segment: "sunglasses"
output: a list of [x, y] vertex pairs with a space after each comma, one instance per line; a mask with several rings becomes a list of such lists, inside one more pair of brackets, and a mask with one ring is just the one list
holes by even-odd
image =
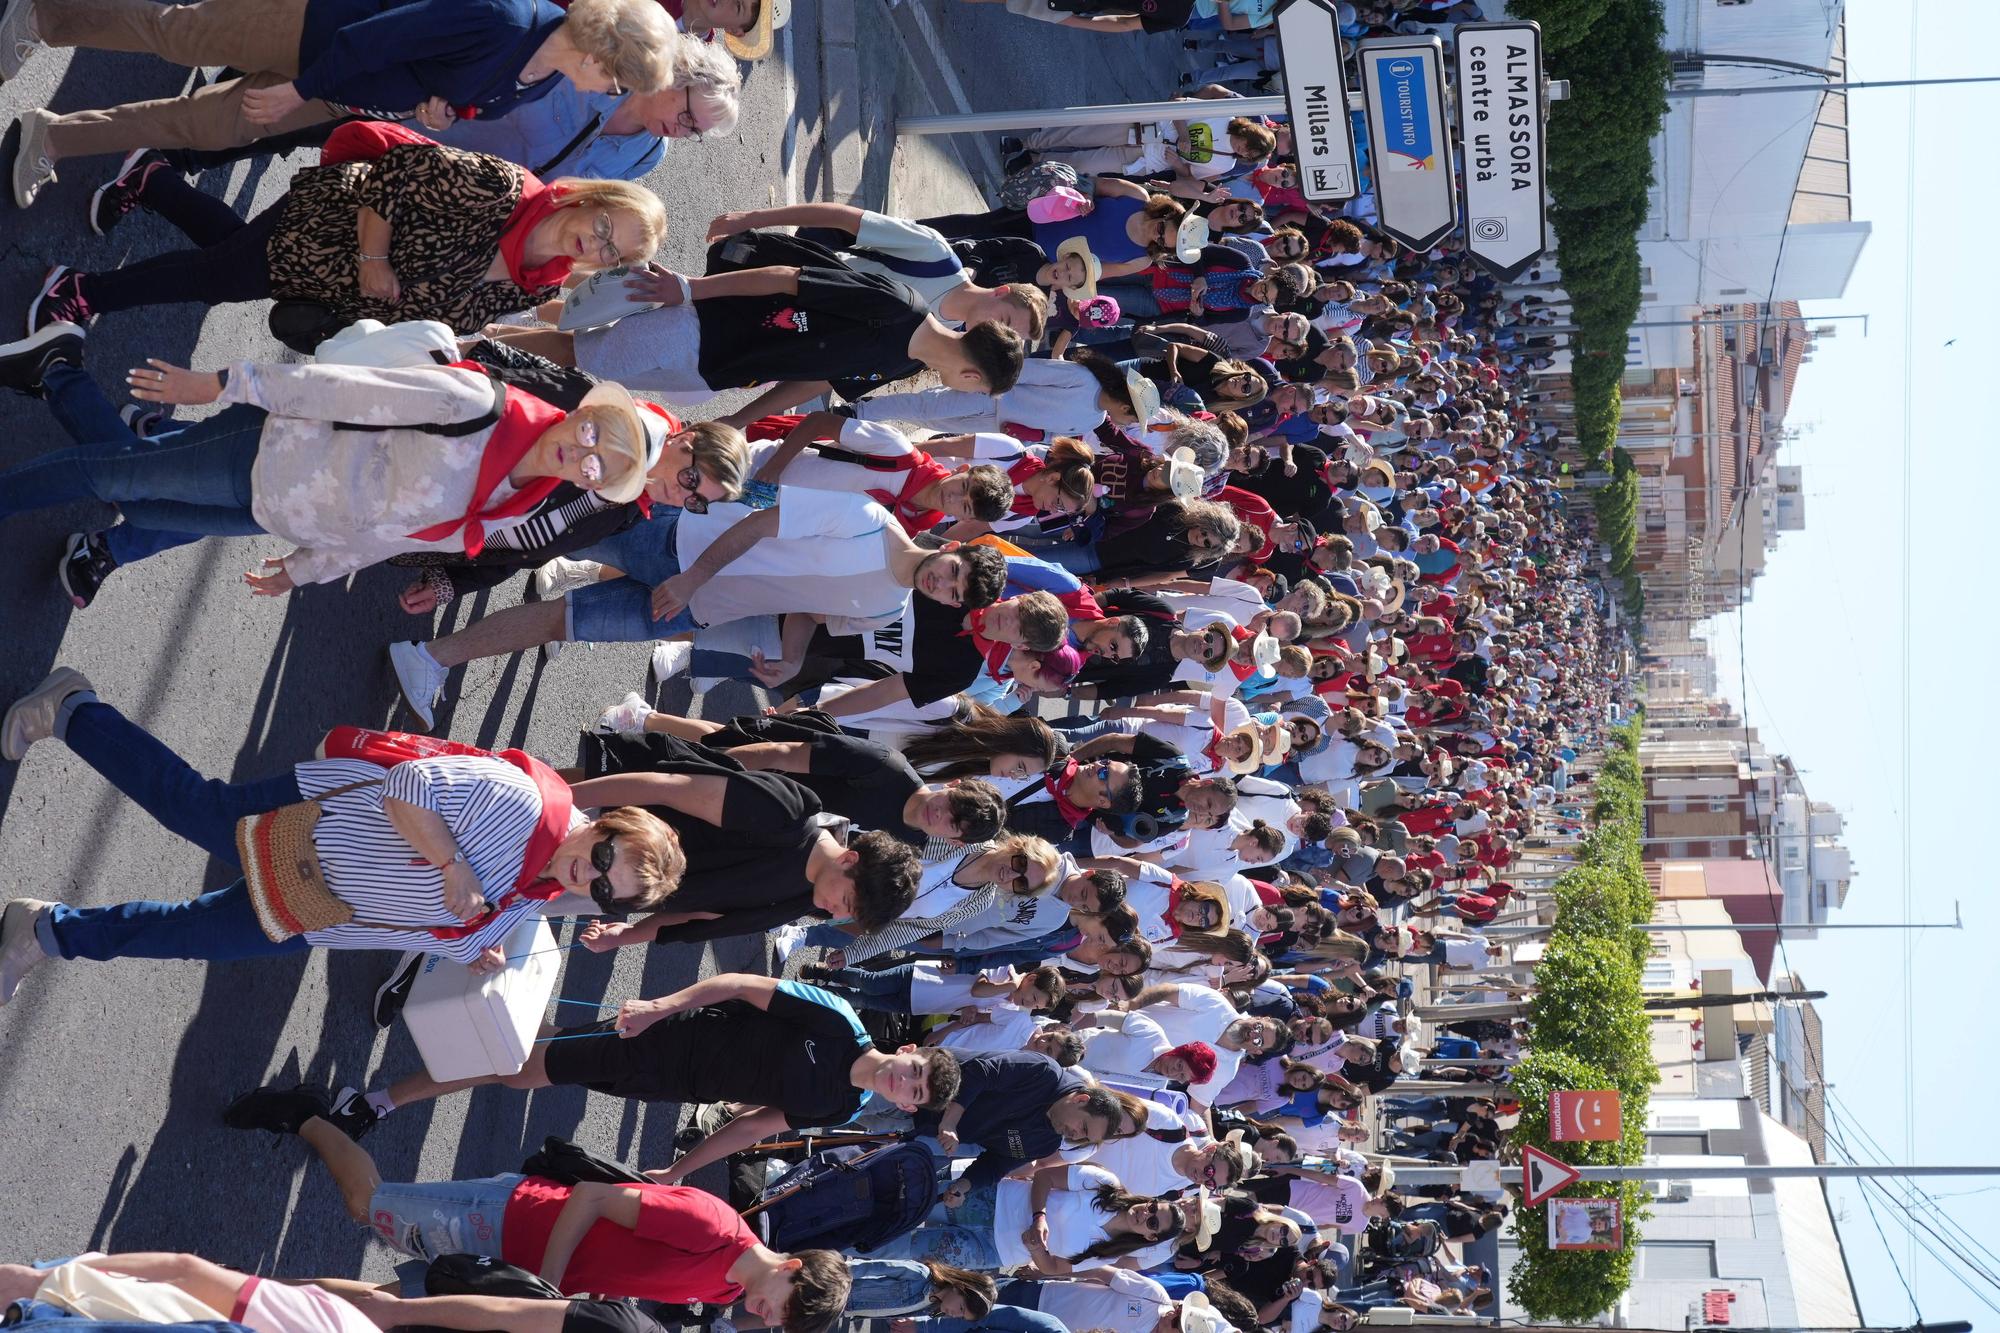
[[678, 470], [675, 474], [675, 480], [686, 494], [681, 506], [686, 512], [696, 514], [705, 514], [709, 507], [709, 500], [700, 494], [698, 488], [705, 478], [697, 468], [690, 466]]
[[598, 906], [610, 914], [620, 911], [609, 874], [616, 862], [615, 835], [606, 835], [591, 848], [590, 859], [592, 867], [600, 873], [591, 879], [588, 886], [591, 897]]

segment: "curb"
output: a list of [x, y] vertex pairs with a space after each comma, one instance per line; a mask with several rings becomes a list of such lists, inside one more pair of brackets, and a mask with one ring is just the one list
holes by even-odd
[[823, 109], [822, 141], [826, 149], [825, 202], [860, 203], [866, 165], [866, 145], [862, 107], [863, 89], [858, 48], [858, 19], [855, 0], [823, 0], [820, 15], [820, 62]]

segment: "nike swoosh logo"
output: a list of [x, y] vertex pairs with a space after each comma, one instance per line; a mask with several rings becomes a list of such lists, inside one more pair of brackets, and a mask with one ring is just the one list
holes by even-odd
[[815, 1041], [810, 1039], [805, 1042], [804, 1047], [806, 1056], [809, 1062], [816, 1064], [816, 1045]]

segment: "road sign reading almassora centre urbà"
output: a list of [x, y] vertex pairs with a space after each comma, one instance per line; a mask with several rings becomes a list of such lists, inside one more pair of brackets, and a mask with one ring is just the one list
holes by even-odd
[[1329, 0], [1284, 0], [1275, 13], [1286, 96], [1294, 137], [1302, 193], [1312, 201], [1339, 202], [1354, 198], [1358, 192], [1358, 176], [1346, 87], [1345, 51], [1334, 6]]
[[1456, 83], [1464, 177], [1464, 207], [1469, 251], [1483, 266], [1502, 280], [1512, 279], [1530, 265], [1544, 250], [1545, 172], [1541, 33], [1533, 22], [1465, 23], [1456, 29]]
[[1368, 124], [1372, 171], [1382, 230], [1417, 251], [1427, 250], [1450, 233], [1457, 221], [1457, 198], [1450, 128], [1445, 113], [1443, 48], [1438, 38], [1369, 38], [1357, 48]]

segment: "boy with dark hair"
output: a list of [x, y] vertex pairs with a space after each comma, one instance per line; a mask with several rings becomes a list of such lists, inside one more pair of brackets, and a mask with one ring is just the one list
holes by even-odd
[[230, 1127], [296, 1135], [307, 1141], [333, 1176], [349, 1214], [398, 1251], [425, 1261], [453, 1252], [494, 1258], [531, 1272], [565, 1293], [727, 1305], [741, 1299], [755, 1315], [792, 1333], [822, 1333], [844, 1312], [852, 1282], [842, 1257], [826, 1249], [784, 1254], [762, 1244], [726, 1201], [699, 1189], [668, 1184], [575, 1183], [510, 1173], [477, 1180], [425, 1183], [383, 1182], [370, 1154], [339, 1129], [324, 1093], [304, 1087], [291, 1090], [259, 1089], [237, 1098], [224, 1113]]

